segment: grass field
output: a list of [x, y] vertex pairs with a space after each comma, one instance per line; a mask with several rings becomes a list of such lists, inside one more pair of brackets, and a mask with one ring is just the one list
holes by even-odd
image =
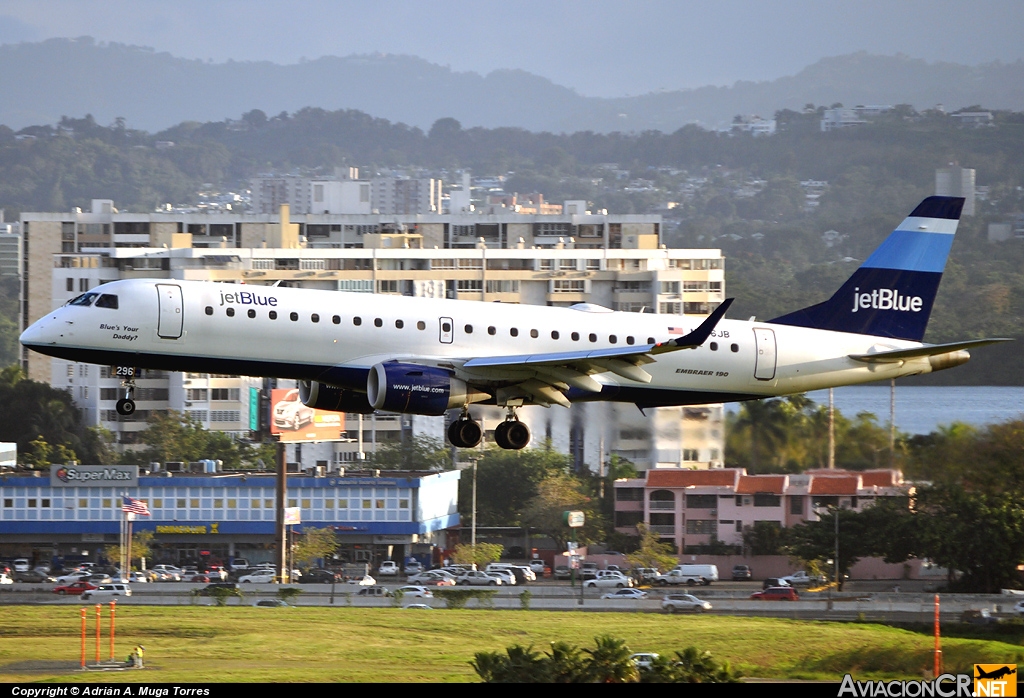
[[[865, 623], [836, 623], [722, 616], [670, 616], [661, 614], [450, 610], [417, 611], [394, 608], [354, 608], [152, 607], [124, 605], [117, 612], [117, 657], [124, 658], [136, 642], [146, 646], [146, 670], [115, 673], [79, 673], [80, 621], [76, 606], [3, 606], [0, 615], [0, 681], [194, 682], [213, 681], [323, 682], [336, 681], [402, 682], [460, 682], [477, 680], [468, 662], [478, 650], [500, 651], [515, 642], [542, 650], [557, 638], [588, 647], [596, 635], [609, 634], [625, 639], [634, 651], [655, 651], [666, 655], [690, 645], [711, 651], [718, 660], [727, 660], [746, 675], [759, 677], [840, 679], [848, 671], [856, 678], [917, 678], [931, 665], [932, 639], [926, 634]], [[946, 670], [969, 670], [972, 663], [1024, 662], [1024, 649], [1018, 644], [977, 639], [945, 638], [943, 644]], [[87, 653], [90, 663], [95, 653], [93, 615], [90, 610]], [[104, 608], [102, 658], [108, 657], [107, 612]]]

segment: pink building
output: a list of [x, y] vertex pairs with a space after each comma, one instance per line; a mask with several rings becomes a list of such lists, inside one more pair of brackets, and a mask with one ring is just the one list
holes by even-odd
[[745, 469], [648, 470], [643, 478], [618, 480], [615, 484], [615, 530], [628, 535], [636, 535], [636, 524], [644, 522], [664, 539], [669, 539], [681, 553], [686, 547], [707, 544], [716, 539], [728, 545], [742, 546], [742, 531], [759, 522], [770, 522], [784, 527], [819, 518], [816, 512], [835, 506], [859, 511], [872, 505], [877, 497], [898, 497], [907, 495], [909, 488], [898, 470], [843, 471], [839, 470], [814, 470], [799, 474], [767, 475], [747, 475]]

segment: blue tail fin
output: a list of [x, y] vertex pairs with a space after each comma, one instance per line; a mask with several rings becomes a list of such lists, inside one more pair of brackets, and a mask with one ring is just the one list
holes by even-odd
[[923, 339], [928, 320], [963, 207], [963, 197], [928, 197], [904, 220], [829, 300], [774, 319], [771, 323], [919, 341]]

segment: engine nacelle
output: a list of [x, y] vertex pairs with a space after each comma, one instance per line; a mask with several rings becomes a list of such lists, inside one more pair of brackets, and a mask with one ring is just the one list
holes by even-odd
[[304, 405], [326, 411], [353, 413], [370, 414], [374, 412], [374, 407], [368, 402], [366, 394], [314, 381], [299, 381], [299, 398]]
[[367, 382], [367, 395], [369, 402], [374, 408], [391, 412], [438, 416], [453, 408], [461, 407], [476, 396], [467, 387], [465, 382], [453, 377], [448, 371], [433, 367], [395, 362], [377, 364], [370, 369]]

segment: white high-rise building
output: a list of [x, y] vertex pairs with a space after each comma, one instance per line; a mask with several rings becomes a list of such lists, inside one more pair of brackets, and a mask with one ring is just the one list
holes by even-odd
[[[623, 311], [706, 316], [724, 299], [724, 261], [719, 250], [667, 249], [659, 246], [660, 215], [598, 215], [583, 211], [565, 215], [440, 215], [309, 214], [292, 216], [286, 207], [278, 215], [219, 213], [117, 213], [109, 201], [99, 200], [88, 213], [25, 213], [20, 217], [28, 254], [22, 318], [23, 327], [75, 296], [110, 280], [145, 277], [284, 285], [311, 288], [559, 306], [588, 302]], [[264, 425], [268, 380], [231, 376], [143, 372], [136, 392], [137, 412], [129, 418], [118, 415], [113, 405], [120, 396], [120, 382], [107, 367], [88, 366], [26, 352], [22, 360], [30, 377], [69, 391], [91, 424], [100, 424], [117, 434], [119, 444], [132, 445], [152, 413], [173, 410], [188, 413], [207, 427], [247, 437]], [[556, 449], [572, 454], [576, 463], [597, 468], [613, 453], [629, 459], [643, 469], [663, 467], [721, 467], [724, 436], [722, 406], [651, 409], [644, 415], [634, 405], [594, 403], [565, 408], [524, 408], [519, 416], [530, 425], [537, 446], [549, 438]], [[344, 442], [303, 446], [288, 457], [308, 465], [340, 465], [357, 459], [376, 445], [420, 433], [444, 438], [445, 418], [379, 414], [371, 416], [347, 415]], [[490, 432], [504, 416], [500, 410], [474, 407]]]

